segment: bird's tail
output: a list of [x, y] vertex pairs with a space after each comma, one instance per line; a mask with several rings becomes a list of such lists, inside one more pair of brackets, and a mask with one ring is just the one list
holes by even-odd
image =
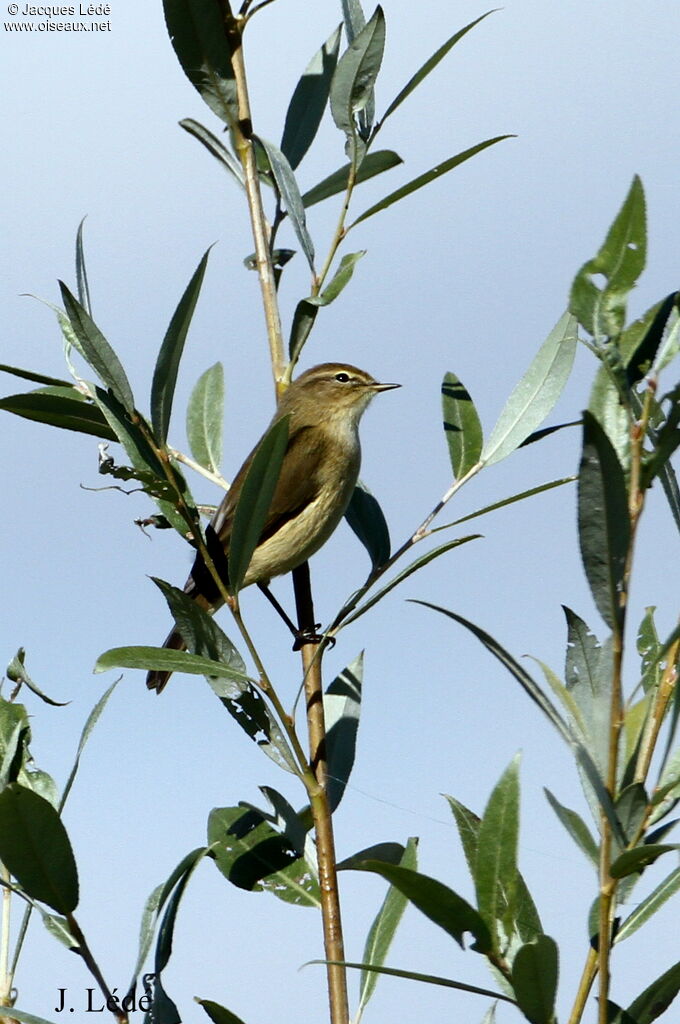
[[[152, 670], [147, 675], [146, 684], [148, 689], [155, 690], [159, 695], [167, 683], [173, 672], [167, 670]], [[175, 629], [168, 635], [162, 647], [172, 650], [183, 651], [186, 646], [184, 641], [179, 633]]]

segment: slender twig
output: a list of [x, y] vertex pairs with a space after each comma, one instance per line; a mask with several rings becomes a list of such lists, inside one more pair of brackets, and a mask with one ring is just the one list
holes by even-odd
[[[2, 915], [0, 927], [0, 1007], [9, 1006], [11, 1002], [12, 975], [9, 962], [11, 902], [12, 892], [7, 885], [2, 885]], [[10, 883], [10, 873], [4, 864], [0, 864], [0, 876], [4, 882]]]
[[567, 1024], [579, 1024], [583, 1016], [588, 998], [597, 974], [597, 962], [598, 958], [596, 950], [591, 947], [589, 949], [577, 992], [574, 1004], [569, 1018]]
[[228, 3], [226, 3], [227, 15], [225, 28], [231, 45], [232, 63], [236, 84], [238, 107], [238, 121], [233, 127], [234, 145], [243, 169], [255, 251], [255, 259], [261, 290], [273, 374], [277, 389], [284, 375], [286, 363], [282, 330], [277, 298], [276, 282], [269, 241], [269, 230], [264, 211], [252, 137], [253, 131], [242, 43], [243, 20], [233, 17]]
[[[304, 674], [310, 754], [310, 762], [317, 784], [315, 791], [309, 794], [315, 829], [325, 951], [327, 961], [341, 961], [345, 960], [332, 816], [327, 793], [327, 755], [321, 667], [322, 661], [316, 641], [302, 645], [301, 654]], [[342, 964], [328, 962], [327, 970], [331, 1024], [347, 1024], [349, 1017], [346, 970]], [[303, 563], [293, 573], [299, 631], [303, 634], [314, 631], [315, 622], [308, 563]]]
[[190, 457], [176, 449], [168, 446], [168, 451], [171, 457], [177, 461], [185, 465], [211, 482], [216, 484], [226, 491], [230, 485], [220, 472], [214, 473]]
[[680, 654], [680, 638], [670, 648], [666, 657], [666, 665], [657, 689], [651, 709], [645, 725], [638, 755], [635, 777], [635, 782], [643, 782], [647, 777], [660, 730], [664, 720], [666, 711], [678, 683]]

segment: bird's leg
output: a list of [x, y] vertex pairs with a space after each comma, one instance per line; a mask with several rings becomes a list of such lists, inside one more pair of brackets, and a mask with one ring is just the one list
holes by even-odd
[[298, 624], [295, 642], [293, 646], [294, 651], [299, 650], [306, 644], [314, 643], [319, 644], [324, 636], [318, 632], [320, 624], [314, 622], [314, 611], [311, 599], [311, 589], [308, 563], [304, 562], [293, 570], [293, 578]]
[[266, 584], [260, 581], [257, 586], [274, 608], [287, 626], [296, 639], [299, 631], [282, 606]]

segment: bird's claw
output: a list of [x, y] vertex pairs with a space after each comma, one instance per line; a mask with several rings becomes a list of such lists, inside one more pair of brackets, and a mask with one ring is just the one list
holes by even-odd
[[311, 628], [296, 631], [295, 640], [293, 646], [293, 651], [298, 651], [304, 646], [308, 644], [319, 644], [325, 639], [332, 648], [336, 642], [335, 637], [330, 637], [316, 631], [321, 627], [321, 623], [317, 623]]

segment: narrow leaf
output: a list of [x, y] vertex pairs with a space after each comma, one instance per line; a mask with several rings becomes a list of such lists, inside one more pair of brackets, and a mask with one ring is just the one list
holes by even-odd
[[501, 135], [487, 140], [459, 153], [434, 167], [388, 195], [365, 211], [349, 226], [348, 230], [377, 213], [387, 208], [445, 174], [491, 146], [514, 135]]
[[57, 811], [46, 799], [16, 783], [11, 783], [0, 794], [0, 859], [30, 897], [45, 903], [60, 914], [71, 914], [78, 904], [78, 874], [69, 838]]
[[238, 104], [235, 79], [231, 61], [232, 53], [229, 39], [234, 38], [226, 34], [221, 7], [212, 0], [164, 0], [164, 9], [167, 29], [178, 60], [188, 78], [214, 113], [228, 125], [233, 125], [238, 119]]
[[92, 313], [90, 295], [84, 254], [83, 237], [84, 217], [80, 223], [77, 230], [75, 256], [77, 287], [79, 302], [91, 317]]
[[335, 811], [343, 796], [354, 763], [357, 735], [361, 706], [361, 693], [363, 677], [363, 653], [336, 677], [326, 691], [323, 701], [326, 727], [327, 775], [327, 793], [331, 812]]
[[459, 525], [514, 503], [566, 484], [575, 482], [576, 476], [571, 476], [539, 485], [486, 506], [447, 524], [432, 529], [432, 534]]
[[630, 526], [626, 485], [623, 470], [611, 442], [598, 422], [589, 412], [584, 412], [583, 450], [579, 474], [578, 499], [579, 538], [583, 564], [594, 600], [603, 618], [612, 630], [620, 630], [622, 621], [626, 562], [630, 540]]
[[117, 679], [104, 693], [97, 702], [88, 717], [82, 730], [75, 757], [74, 762], [63, 790], [58, 811], [62, 811], [76, 777], [82, 755], [88, 739], [115, 688], [119, 684]]
[[454, 477], [458, 479], [464, 476], [479, 460], [483, 445], [483, 435], [481, 422], [470, 395], [456, 375], [450, 372], [445, 374], [441, 387], [443, 422]]
[[[391, 885], [379, 910], [370, 928], [363, 953], [362, 962], [369, 967], [383, 967], [391, 944], [408, 902], [405, 896]], [[359, 1022], [365, 1008], [374, 992], [379, 976], [375, 971], [363, 969], [360, 979], [360, 998], [354, 1024]], [[412, 870], [417, 869], [417, 839], [409, 838], [399, 866]]]
[[196, 138], [223, 166], [241, 188], [245, 188], [245, 182], [241, 166], [232, 154], [215, 135], [194, 119], [187, 118], [180, 121], [179, 125], [189, 134]]
[[496, 951], [500, 950], [502, 931], [499, 935], [499, 923], [504, 923], [506, 932], [514, 931], [516, 912], [517, 870], [517, 854], [519, 830], [519, 755], [516, 755], [493, 790], [481, 821], [477, 837], [477, 850], [473, 874], [477, 897], [477, 906], [491, 933]]
[[184, 592], [160, 579], [151, 577], [165, 598], [178, 630], [191, 653], [224, 664], [243, 681], [247, 680], [246, 666], [237, 649], [217, 624], [213, 617]]
[[46, 1019], [22, 1010], [12, 1005], [12, 1018], [21, 1022], [21, 1024], [54, 1024], [54, 1022], [46, 1020]]
[[152, 425], [158, 441], [162, 444], [166, 443], [179, 366], [187, 334], [196, 305], [205, 273], [210, 250], [208, 249], [199, 263], [173, 315], [160, 348], [153, 376], [150, 403]]
[[178, 672], [200, 675], [212, 676], [244, 682], [249, 681], [249, 677], [229, 666], [219, 662], [184, 651], [177, 651], [149, 646], [128, 646], [109, 649], [100, 656], [94, 666], [94, 672], [98, 673], [114, 668], [124, 668]]
[[380, 589], [344, 621], [345, 626], [357, 619], [387, 595], [393, 589], [411, 575], [439, 556], [461, 545], [473, 540], [478, 539], [481, 535], [471, 535], [466, 537], [456, 539], [441, 545], [433, 549], [415, 560]]
[[489, 438], [483, 448], [481, 459], [488, 466], [510, 455], [545, 419], [553, 408], [561, 394], [570, 374], [574, 358], [577, 339], [575, 319], [568, 314], [564, 314], [550, 333], [526, 372], [509, 397]]
[[468, 932], [473, 935], [475, 942], [472, 948], [481, 953], [490, 952], [492, 948], [490, 935], [486, 924], [478, 912], [459, 895], [437, 880], [408, 868], [367, 860], [354, 869], [372, 872], [380, 875], [393, 885], [426, 916], [445, 931], [464, 949], [464, 934]]
[[293, 169], [297, 167], [310, 147], [317, 133], [328, 99], [331, 79], [337, 63], [340, 39], [341, 27], [339, 25], [312, 58], [295, 89], [288, 107], [280, 147]]
[[0, 408], [26, 419], [110, 440], [117, 440], [116, 436], [97, 407], [88, 401], [74, 388], [67, 386], [53, 386], [7, 397], [0, 399]]
[[18, 377], [24, 379], [41, 384], [53, 386], [68, 387], [72, 386], [70, 381], [11, 366], [6, 364], [0, 364], [0, 370]]
[[311, 270], [314, 275], [314, 246], [306, 224], [305, 210], [293, 170], [284, 153], [272, 143], [261, 137], [256, 137], [264, 150], [279, 193], [283, 201], [296, 235], [309, 264]]
[[[348, 181], [352, 164], [348, 163], [317, 184], [302, 195], [303, 205], [308, 208], [332, 196], [345, 191]], [[357, 170], [354, 182], [357, 185], [402, 163], [402, 158], [395, 152], [387, 150], [381, 150], [367, 154]]]
[[197, 462], [214, 473], [219, 473], [222, 459], [222, 431], [224, 403], [224, 372], [222, 363], [218, 362], [203, 373], [197, 382], [191, 394], [187, 408], [186, 423], [186, 430], [191, 452]]
[[555, 707], [534, 680], [497, 641], [479, 627], [457, 614], [441, 607], [422, 601], [412, 602], [432, 609], [454, 620], [462, 625], [475, 635], [500, 662], [504, 665], [517, 680], [525, 691], [541, 709], [567, 743], [573, 745], [573, 738], [568, 727]]
[[673, 316], [677, 319], [677, 313], [680, 306], [680, 292], [673, 292], [661, 303], [651, 323], [626, 363], [626, 376], [629, 387], [642, 380], [651, 369], [663, 340], [666, 336], [669, 319]]
[[390, 104], [380, 120], [381, 127], [386, 120], [420, 84], [448, 53], [456, 43], [460, 41], [471, 29], [495, 11], [491, 9], [470, 23], [450, 37], [421, 67], [413, 76]]
[[680, 960], [653, 982], [630, 1004], [627, 1011], [635, 1024], [650, 1024], [664, 1013], [672, 1003], [680, 990]]
[[672, 896], [680, 889], [680, 867], [673, 870], [642, 902], [638, 904], [626, 920], [622, 924], [617, 932], [615, 941], [620, 942], [627, 938], [636, 931]]
[[641, 871], [645, 867], [654, 862], [665, 853], [679, 849], [678, 844], [643, 844], [621, 854], [612, 864], [610, 868], [610, 873], [613, 878], [623, 878], [633, 873]]
[[196, 1002], [203, 1008], [213, 1024], [244, 1024], [241, 1018], [224, 1007], [217, 1003], [210, 1000], [196, 998]]
[[228, 559], [230, 588], [235, 595], [241, 588], [254, 551], [258, 543], [278, 481], [288, 441], [288, 416], [278, 420], [267, 433], [256, 450], [244, 481], [235, 512]]
[[372, 17], [357, 34], [337, 64], [330, 88], [330, 106], [333, 119], [338, 128], [346, 134], [348, 151], [352, 165], [358, 164], [357, 153], [357, 129], [354, 115], [367, 109], [369, 115], [360, 126], [364, 138], [372, 122], [373, 90], [381, 65], [385, 42], [385, 19], [382, 9], [379, 5]]
[[291, 361], [294, 365], [299, 357], [313, 326], [319, 308], [328, 305], [337, 297], [352, 278], [356, 264], [365, 254], [365, 250], [354, 253], [346, 254], [342, 259], [335, 273], [327, 286], [319, 295], [307, 297], [299, 302], [294, 314], [289, 343], [289, 353]]
[[512, 967], [512, 983], [519, 1008], [531, 1024], [551, 1024], [554, 1020], [554, 1007], [557, 989], [558, 971], [558, 948], [553, 939], [546, 935], [542, 935], [532, 942], [524, 945], [517, 951]]
[[598, 847], [583, 819], [574, 811], [561, 804], [548, 789], [544, 787], [544, 792], [551, 806], [560, 821], [569, 834], [589, 860], [597, 870], [599, 863], [599, 856]]
[[65, 311], [73, 331], [80, 354], [98, 375], [101, 380], [112, 392], [128, 413], [132, 414], [134, 410], [134, 399], [130, 385], [121, 363], [108, 342], [84, 308], [75, 298], [63, 282], [59, 282]]
[[[619, 334], [625, 322], [627, 296], [644, 268], [646, 257], [646, 224], [644, 191], [639, 177], [635, 176], [625, 201], [612, 225], [602, 246], [596, 256], [584, 264], [573, 281], [569, 309], [588, 332], [599, 340]], [[598, 275], [603, 275], [607, 283], [602, 290], [593, 279]]]
[[515, 1004], [515, 1000], [504, 994], [443, 977], [400, 969], [345, 961], [322, 961], [309, 961], [313, 964], [336, 964], [343, 967], [381, 974], [386, 976], [401, 978], [472, 993]]
[[363, 482], [359, 481], [356, 486], [344, 517], [353, 531], [367, 550], [373, 570], [378, 569], [388, 561], [391, 549], [389, 532], [385, 518], [380, 505]]

